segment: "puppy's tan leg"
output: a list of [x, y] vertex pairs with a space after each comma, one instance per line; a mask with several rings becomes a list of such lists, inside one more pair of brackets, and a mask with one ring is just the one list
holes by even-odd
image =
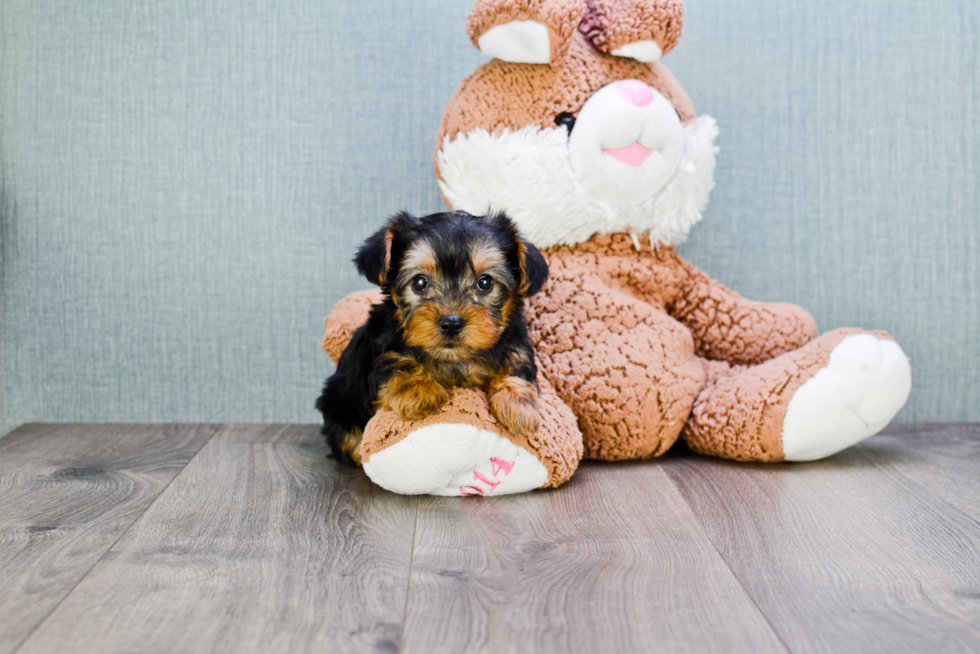
[[349, 456], [355, 465], [362, 466], [362, 459], [360, 450], [362, 441], [363, 433], [361, 429], [354, 427], [345, 437], [341, 444], [341, 449], [343, 453]]
[[390, 409], [406, 420], [420, 420], [442, 407], [450, 399], [446, 389], [436, 381], [424, 367], [413, 362], [402, 368], [398, 369], [380, 389], [377, 403], [382, 408]]
[[492, 382], [489, 391], [489, 401], [493, 412], [500, 424], [516, 435], [525, 437], [536, 432], [540, 424], [540, 415], [538, 407], [538, 390], [535, 384], [515, 376], [501, 376]]

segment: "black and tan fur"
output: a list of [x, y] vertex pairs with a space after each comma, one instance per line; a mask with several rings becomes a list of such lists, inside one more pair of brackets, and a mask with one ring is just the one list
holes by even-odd
[[327, 380], [316, 407], [324, 414], [323, 432], [335, 456], [347, 464], [360, 465], [360, 438], [367, 421], [379, 408], [391, 409], [406, 420], [419, 420], [445, 405], [454, 386], [486, 389], [492, 410], [502, 425], [522, 437], [535, 432], [539, 426], [537, 372], [523, 314], [523, 299], [539, 291], [549, 272], [540, 251], [521, 239], [512, 221], [501, 213], [478, 217], [461, 212], [443, 213], [417, 218], [403, 211], [365, 242], [354, 259], [360, 273], [383, 288], [384, 300], [372, 307], [367, 323], [357, 330], [339, 361], [336, 372]]

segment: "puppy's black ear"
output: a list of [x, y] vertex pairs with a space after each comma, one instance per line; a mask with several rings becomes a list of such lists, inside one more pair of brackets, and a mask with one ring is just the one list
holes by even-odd
[[547, 264], [543, 256], [535, 246], [523, 239], [513, 221], [504, 213], [491, 211], [484, 219], [490, 225], [506, 233], [513, 241], [516, 248], [519, 283], [518, 292], [524, 297], [532, 296], [539, 291], [547, 279], [549, 272]]
[[399, 231], [405, 227], [416, 222], [415, 218], [406, 212], [401, 212], [390, 219], [387, 224], [376, 232], [365, 241], [359, 249], [354, 258], [354, 262], [360, 274], [367, 278], [371, 282], [383, 287], [387, 281], [391, 267], [394, 242]]
[[539, 292], [549, 275], [549, 269], [543, 256], [535, 246], [518, 236], [517, 238], [521, 277], [520, 294], [525, 297], [529, 297]]

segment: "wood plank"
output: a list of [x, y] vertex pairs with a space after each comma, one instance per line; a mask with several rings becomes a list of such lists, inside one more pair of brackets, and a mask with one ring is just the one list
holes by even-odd
[[73, 650], [105, 653], [143, 651], [192, 653], [221, 651], [252, 652], [392, 651], [397, 648], [405, 605], [417, 498], [392, 495], [373, 485], [360, 470], [343, 469], [326, 457], [326, 448], [315, 426], [227, 426], [221, 430], [91, 573], [27, 641], [18, 654]]
[[879, 461], [892, 466], [919, 485], [976, 519], [980, 521], [980, 424], [923, 424], [919, 425], [893, 425], [880, 435], [866, 443], [865, 450], [877, 457]]
[[793, 652], [980, 652], [980, 525], [975, 519], [906, 478], [871, 450], [878, 446], [873, 439], [869, 445], [855, 447], [827, 460], [808, 464], [748, 465], [689, 455], [666, 458], [665, 467], [721, 554], [781, 638]]
[[424, 498], [420, 504], [403, 651], [430, 654], [440, 652], [648, 652], [652, 651], [735, 652], [781, 652], [786, 651], [713, 547], [658, 462], [609, 465], [585, 463], [569, 484], [555, 491], [489, 499]]
[[0, 440], [0, 580], [0, 654], [10, 654], [38, 626], [150, 505], [216, 431], [214, 426], [115, 425], [26, 425]]

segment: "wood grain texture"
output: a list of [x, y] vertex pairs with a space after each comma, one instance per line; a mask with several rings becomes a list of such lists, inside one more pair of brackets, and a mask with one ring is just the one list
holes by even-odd
[[980, 522], [976, 515], [980, 485], [980, 425], [900, 426], [824, 462], [789, 465], [736, 465], [679, 451], [651, 463], [585, 464], [569, 484], [553, 491], [490, 499], [413, 498], [388, 494], [358, 472], [329, 461], [316, 427], [27, 426], [0, 443], [0, 654], [67, 652], [431, 652], [957, 652], [980, 652]]
[[926, 425], [893, 425], [883, 433], [864, 445], [865, 452], [870, 456], [874, 456], [884, 465], [890, 465], [916, 483], [980, 522], [980, 424], [930, 424]]
[[326, 449], [316, 427], [228, 426], [218, 433], [158, 500], [22, 647], [18, 654], [64, 651], [95, 652], [251, 652], [392, 651], [397, 649], [404, 612], [417, 499], [392, 495], [371, 484], [360, 470], [342, 469], [326, 458]]
[[[794, 652], [980, 652], [980, 522], [899, 472], [876, 438], [829, 459], [811, 464], [773, 465], [746, 465], [687, 455], [670, 456], [663, 461], [666, 472], [675, 483], [723, 557], [788, 648]], [[938, 443], [933, 451], [919, 450], [924, 457], [938, 462], [943, 445]], [[976, 493], [977, 474], [968, 483]]]
[[10, 654], [40, 624], [179, 473], [218, 428], [211, 426], [116, 425], [106, 426], [27, 425], [0, 440], [0, 654]]
[[403, 652], [646, 652], [653, 651], [783, 652], [784, 648], [725, 565], [657, 462], [614, 465], [584, 464], [570, 483], [556, 491], [487, 500], [425, 498], [420, 505]]

